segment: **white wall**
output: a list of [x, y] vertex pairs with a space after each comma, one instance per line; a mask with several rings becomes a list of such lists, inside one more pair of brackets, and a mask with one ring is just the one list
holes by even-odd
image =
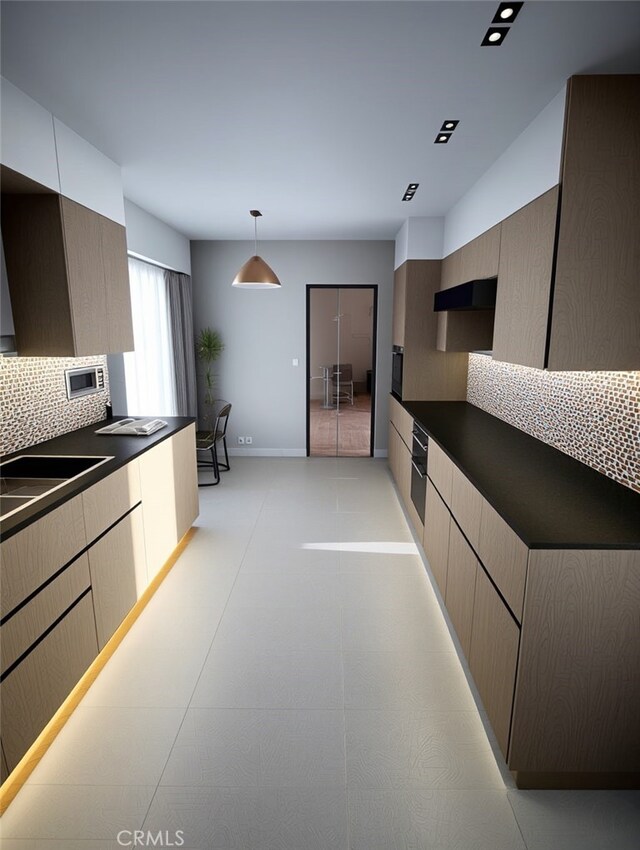
[[446, 215], [445, 221], [443, 257], [448, 255], [548, 190], [559, 182], [564, 118], [565, 88], [554, 98]]
[[444, 217], [413, 217], [407, 219], [396, 236], [395, 247], [395, 260], [394, 265], [396, 269], [409, 259], [441, 259], [443, 255]]
[[[230, 447], [235, 447], [237, 434], [252, 436], [254, 453], [305, 455], [306, 441], [306, 284], [378, 284], [377, 398], [375, 448], [378, 453], [386, 451], [390, 366], [394, 243], [390, 241], [274, 241], [260, 243], [260, 252], [279, 277], [283, 287], [278, 291], [245, 291], [231, 287], [231, 282], [240, 267], [253, 252], [253, 241], [194, 241], [191, 248], [194, 301], [195, 332], [208, 325], [221, 332], [226, 348], [216, 365], [218, 376], [217, 393], [234, 405], [229, 424]], [[292, 366], [292, 358], [299, 358], [299, 367]]]
[[191, 274], [191, 264], [189, 239], [162, 221], [125, 198], [125, 216], [127, 235], [127, 246], [128, 250], [143, 259], [151, 260], [179, 272]]

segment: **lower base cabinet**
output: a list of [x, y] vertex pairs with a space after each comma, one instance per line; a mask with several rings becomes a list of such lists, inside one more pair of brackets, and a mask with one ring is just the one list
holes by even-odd
[[450, 516], [448, 509], [438, 493], [432, 482], [428, 478], [427, 483], [423, 547], [428, 560], [443, 597], [446, 597], [449, 552]]
[[0, 687], [3, 748], [9, 771], [13, 770], [27, 750], [85, 672], [98, 653], [94, 615], [91, 592], [89, 589], [74, 606], [46, 636], [39, 641], [19, 665], [6, 675]]
[[469, 666], [503, 754], [508, 757], [509, 740], [520, 636], [520, 629], [497, 593], [483, 569], [478, 565], [477, 569], [469, 659]]
[[465, 655], [468, 659], [470, 654], [475, 596], [475, 590], [477, 573], [479, 566], [478, 561], [473, 551], [455, 522], [451, 520], [449, 535], [449, 551], [445, 603]]
[[140, 504], [88, 550], [88, 555], [99, 649], [102, 649], [126, 616], [142, 593], [146, 584], [146, 563], [142, 514], [142, 508]]

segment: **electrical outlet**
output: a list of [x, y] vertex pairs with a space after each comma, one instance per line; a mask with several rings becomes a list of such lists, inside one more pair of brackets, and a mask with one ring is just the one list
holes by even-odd
[[252, 444], [252, 436], [247, 436], [245, 439], [246, 444]]
[[238, 444], [240, 445], [244, 445], [245, 443], [245, 437], [239, 436], [237, 439]]

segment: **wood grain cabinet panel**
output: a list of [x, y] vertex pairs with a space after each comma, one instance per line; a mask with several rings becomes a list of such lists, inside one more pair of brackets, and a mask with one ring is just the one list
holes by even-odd
[[9, 774], [9, 771], [1, 740], [0, 741], [0, 784], [4, 783]]
[[452, 513], [471, 545], [477, 550], [479, 543], [482, 505], [483, 497], [456, 465], [453, 465], [452, 474], [452, 484], [450, 505]]
[[466, 658], [469, 659], [470, 653], [476, 578], [478, 563], [477, 558], [455, 522], [451, 522], [449, 540], [448, 565], [445, 602]]
[[532, 550], [530, 559], [509, 767], [513, 770], [527, 772], [599, 773], [635, 771], [640, 767], [640, 600], [640, 552], [616, 550], [556, 551]]
[[449, 511], [433, 485], [432, 481], [428, 480], [426, 494], [425, 520], [423, 540], [423, 547], [433, 574], [444, 598], [446, 596], [448, 563], [449, 551], [449, 537], [451, 518]]
[[518, 621], [522, 621], [523, 603], [529, 551], [527, 547], [522, 541], [486, 500], [483, 499], [481, 515], [480, 534], [478, 544], [478, 554]]
[[0, 684], [1, 696], [1, 720], [4, 750], [9, 770], [13, 770], [19, 761], [95, 658], [98, 651], [91, 594], [90, 590], [56, 626]]
[[407, 266], [404, 262], [394, 273], [393, 308], [392, 333], [392, 345], [404, 346], [405, 344], [406, 295], [407, 281]]
[[428, 444], [427, 470], [429, 477], [439, 492], [442, 498], [448, 506], [451, 502], [451, 498], [454, 464], [436, 442], [430, 438]]
[[124, 518], [88, 550], [88, 555], [99, 649], [101, 650], [136, 602], [147, 584], [145, 547], [142, 517], [142, 508], [140, 506]]
[[3, 674], [89, 586], [90, 580], [87, 554], [83, 554], [5, 622], [0, 626], [0, 638], [1, 670]]
[[423, 530], [423, 518], [419, 517], [411, 499], [411, 454], [394, 425], [390, 422], [389, 431], [389, 463], [399, 494], [411, 521], [421, 538]]
[[107, 354], [132, 349], [133, 345], [126, 245], [123, 228], [95, 212], [65, 197], [52, 194], [2, 194], [2, 233], [19, 355], [33, 356], [73, 356]]
[[413, 418], [397, 400], [393, 396], [389, 396], [389, 411], [390, 419], [408, 449], [412, 450], [412, 440]]
[[462, 279], [460, 283], [475, 279], [494, 277], [498, 275], [501, 234], [501, 222], [481, 234], [462, 247], [461, 252], [461, 271]]
[[129, 510], [141, 500], [140, 480], [138, 460], [135, 459], [83, 492], [82, 497], [87, 541], [91, 542], [125, 514]]
[[196, 455], [195, 424], [192, 424], [178, 432], [171, 438], [173, 463], [175, 492], [174, 496], [175, 502], [177, 544], [192, 525], [199, 513], [199, 504]]
[[77, 496], [1, 543], [1, 574], [2, 583], [1, 606], [3, 618], [28, 596], [36, 590], [62, 566], [74, 558], [86, 545], [85, 531], [81, 496]]
[[636, 370], [640, 368], [640, 287], [637, 280], [640, 263], [640, 239], [637, 232], [640, 215], [640, 112], [640, 75], [572, 76], [568, 84], [562, 175], [562, 195], [553, 304], [547, 365], [549, 369], [614, 370]]
[[475, 595], [469, 666], [502, 752], [506, 757], [508, 752], [512, 707], [518, 657], [520, 630], [489, 580], [483, 569], [478, 565], [476, 576]]
[[503, 221], [493, 337], [493, 359], [542, 369], [545, 365], [545, 352], [551, 292], [552, 266], [558, 206], [559, 188], [554, 187]]

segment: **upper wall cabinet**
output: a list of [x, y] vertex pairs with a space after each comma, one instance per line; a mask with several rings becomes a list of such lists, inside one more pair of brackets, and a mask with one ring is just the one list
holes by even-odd
[[40, 184], [55, 191], [60, 190], [53, 122], [53, 116], [46, 110], [5, 79], [0, 77], [1, 131], [1, 143], [0, 147], [2, 164]]
[[464, 399], [466, 395], [467, 357], [462, 354], [436, 352], [437, 315], [433, 312], [434, 293], [440, 288], [441, 260], [407, 260], [395, 271], [394, 285], [393, 344], [404, 346], [403, 377], [403, 399], [448, 400]]
[[[501, 223], [483, 233], [442, 260], [442, 275], [440, 289], [447, 289], [472, 280], [495, 277], [498, 273], [501, 235]], [[494, 310], [479, 310], [477, 311], [459, 311], [439, 312], [437, 318], [437, 335], [436, 346], [439, 351], [462, 352], [491, 349], [493, 334]]]
[[133, 337], [125, 233], [124, 227], [64, 197], [52, 193], [33, 195], [28, 194], [2, 195], [2, 229], [18, 353], [27, 356], [78, 356], [121, 352], [133, 349]]
[[503, 221], [493, 350], [495, 359], [552, 370], [640, 370], [640, 239], [637, 232], [640, 219], [640, 110], [640, 76], [574, 76], [568, 83], [561, 184]]

